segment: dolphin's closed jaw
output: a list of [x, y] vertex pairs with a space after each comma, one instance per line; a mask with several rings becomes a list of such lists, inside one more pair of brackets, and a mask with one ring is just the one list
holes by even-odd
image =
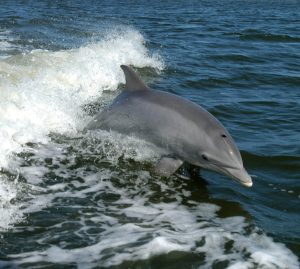
[[251, 179], [251, 182], [250, 182], [243, 184], [247, 187], [252, 187], [253, 183]]
[[227, 174], [234, 179], [243, 185], [247, 187], [252, 187], [253, 183], [251, 178], [247, 172], [244, 168], [240, 169], [226, 169]]

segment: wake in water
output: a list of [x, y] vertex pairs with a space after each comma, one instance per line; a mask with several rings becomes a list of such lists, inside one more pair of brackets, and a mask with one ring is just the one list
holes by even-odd
[[[18, 175], [19, 164], [14, 163], [14, 155], [31, 150], [27, 143], [40, 143], [47, 144], [50, 140], [49, 133], [65, 134], [71, 136], [76, 134], [84, 125], [88, 117], [83, 108], [87, 104], [98, 100], [106, 90], [114, 91], [124, 79], [119, 65], [125, 63], [141, 67], [152, 67], [159, 71], [163, 69], [163, 63], [157, 55], [150, 55], [144, 45], [144, 37], [136, 31], [130, 29], [121, 33], [112, 31], [104, 40], [94, 44], [89, 44], [78, 49], [54, 52], [35, 50], [25, 54], [8, 57], [0, 62], [0, 128], [0, 168]], [[6, 196], [7, 189], [12, 187], [5, 184], [1, 179], [0, 197], [6, 197], [2, 203], [9, 203], [8, 197], [14, 197], [14, 191], [8, 191], [12, 195]], [[9, 228], [9, 223], [13, 224], [15, 219], [19, 219], [11, 213], [0, 221], [0, 227]], [[3, 211], [5, 206], [1, 205]]]
[[107, 37], [104, 41], [77, 49], [66, 51], [53, 52], [36, 50], [24, 55], [13, 56], [0, 62], [1, 85], [0, 100], [0, 119], [1, 125], [0, 138], [2, 142], [0, 149], [0, 167], [9, 167], [10, 155], [22, 151], [24, 145], [28, 142], [48, 142], [48, 133], [75, 134], [85, 122], [84, 114], [80, 107], [101, 97], [104, 90], [114, 91], [124, 79], [119, 64], [126, 63], [141, 67], [152, 67], [161, 71], [164, 63], [155, 55], [150, 56], [145, 48], [143, 36], [131, 29], [119, 35], [115, 33]]
[[[87, 45], [77, 49], [55, 52], [35, 50], [25, 54], [8, 57], [0, 61], [0, 138], [2, 142], [0, 146], [0, 215], [0, 228], [2, 233], [10, 229], [10, 233], [18, 239], [18, 234], [26, 233], [26, 240], [17, 240], [18, 252], [6, 254], [5, 261], [0, 261], [0, 266], [29, 266], [39, 264], [52, 266], [71, 264], [83, 268], [118, 266], [149, 266], [145, 260], [154, 260], [164, 257], [165, 262], [180, 261], [180, 257], [188, 256], [192, 267], [210, 268], [214, 267], [241, 268], [298, 268], [297, 258], [284, 245], [276, 243], [247, 220], [245, 216], [222, 216], [221, 207], [216, 204], [204, 202], [208, 195], [207, 190], [196, 182], [180, 180], [174, 177], [166, 181], [149, 175], [149, 168], [160, 154], [154, 146], [130, 137], [99, 131], [81, 134], [82, 129], [95, 111], [109, 102], [111, 95], [124, 80], [119, 64], [127, 64], [142, 68], [149, 67], [159, 72], [165, 67], [160, 57], [147, 51], [143, 36], [135, 30], [128, 29], [121, 33], [113, 32], [100, 42]], [[14, 243], [12, 239], [2, 243], [9, 249]]]
[[[18, 209], [29, 216], [30, 231], [38, 231], [40, 247], [31, 249], [24, 245], [35, 244], [36, 237], [30, 237], [20, 246], [29, 250], [7, 256], [16, 265], [43, 263], [47, 265], [62, 264], [75, 264], [80, 268], [92, 268], [100, 264], [104, 267], [116, 266], [130, 261], [133, 265], [145, 266], [143, 261], [149, 259], [162, 259], [168, 262], [189, 254], [191, 264], [197, 264], [202, 268], [211, 268], [218, 265], [228, 268], [297, 268], [297, 259], [284, 245], [276, 243], [242, 216], [223, 216], [219, 205], [208, 203], [202, 203], [203, 198], [208, 195], [204, 186], [192, 181], [186, 181], [173, 177], [167, 180], [150, 176], [148, 167], [158, 156], [156, 149], [142, 141], [112, 133], [97, 131], [88, 133], [80, 139], [55, 137], [46, 145], [40, 144], [32, 147], [32, 152], [28, 152], [22, 156], [21, 174], [26, 180], [26, 185], [21, 178], [19, 184], [26, 194], [22, 198], [27, 207]], [[15, 227], [20, 232], [27, 227]], [[10, 266], [10, 261], [1, 264]], [[237, 211], [237, 205], [231, 205]]]

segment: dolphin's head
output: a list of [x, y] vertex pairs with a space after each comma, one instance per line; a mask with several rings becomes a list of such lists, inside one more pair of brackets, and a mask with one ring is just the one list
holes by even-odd
[[207, 128], [207, 133], [205, 137], [205, 143], [200, 143], [202, 144], [201, 149], [197, 153], [198, 165], [204, 168], [215, 171], [228, 176], [239, 182], [243, 185], [249, 187], [253, 185], [251, 178], [243, 166], [243, 162], [239, 151], [232, 137], [220, 123], [216, 121], [214, 128]]

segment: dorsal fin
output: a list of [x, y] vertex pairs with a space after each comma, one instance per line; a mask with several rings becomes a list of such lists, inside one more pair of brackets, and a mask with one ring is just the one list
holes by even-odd
[[126, 65], [121, 65], [121, 67], [125, 75], [126, 84], [125, 86], [125, 90], [130, 91], [134, 91], [149, 90], [149, 88], [138, 76], [133, 70], [133, 69]]

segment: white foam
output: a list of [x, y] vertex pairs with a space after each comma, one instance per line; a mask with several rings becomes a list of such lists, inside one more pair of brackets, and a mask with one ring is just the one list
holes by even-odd
[[[137, 195], [131, 198], [130, 190], [115, 189], [110, 182], [101, 181], [97, 191], [115, 191], [121, 195], [118, 205], [126, 202], [129, 206], [119, 213], [124, 220], [124, 215], [130, 218], [134, 217], [140, 221], [122, 224], [117, 218], [106, 217], [102, 215], [92, 218], [95, 225], [104, 229], [96, 243], [80, 248], [67, 249], [57, 246], [52, 246], [42, 251], [27, 252], [10, 256], [16, 264], [20, 264], [44, 262], [63, 264], [75, 263], [80, 268], [93, 268], [96, 264], [100, 264], [104, 267], [118, 265], [126, 261], [135, 261], [142, 260], [176, 251], [184, 253], [205, 254], [205, 264], [200, 268], [212, 268], [217, 262], [227, 262], [230, 269], [243, 268], [247, 269], [254, 268], [268, 269], [283, 268], [296, 269], [300, 267], [296, 257], [284, 245], [276, 243], [264, 234], [254, 229], [250, 233], [246, 233], [245, 226], [249, 227], [244, 218], [240, 217], [221, 218], [217, 216], [218, 206], [211, 204], [201, 204], [197, 206], [187, 207], [175, 202], [171, 203], [145, 204], [145, 198]], [[104, 210], [115, 210], [115, 203]], [[232, 241], [232, 247], [225, 246]]]
[[[3, 168], [14, 173], [18, 170], [27, 180], [28, 184], [35, 186], [43, 182], [43, 175], [47, 173], [47, 168], [40, 165], [37, 160], [33, 167], [21, 165], [15, 155], [22, 152], [28, 152], [36, 154], [33, 149], [26, 146], [28, 142], [37, 143], [43, 147], [37, 146], [36, 150], [41, 158], [45, 155], [61, 155], [60, 146], [56, 144], [57, 148], [45, 146], [50, 142], [49, 134], [53, 133], [60, 134], [76, 135], [89, 118], [83, 110], [83, 105], [100, 99], [104, 90], [115, 91], [120, 83], [125, 81], [119, 65], [124, 64], [133, 65], [137, 67], [152, 67], [159, 71], [163, 68], [163, 63], [157, 54], [150, 55], [147, 50], [143, 36], [138, 31], [131, 29], [122, 30], [122, 32], [112, 31], [103, 40], [96, 43], [91, 43], [77, 49], [53, 52], [42, 50], [35, 50], [28, 53], [13, 56], [0, 60], [0, 169]], [[14, 216], [23, 214], [19, 210], [19, 206], [10, 203], [11, 199], [4, 199], [5, 194], [0, 200], [1, 211], [0, 228], [7, 227], [19, 218]], [[47, 196], [44, 201], [30, 203], [27, 209], [38, 210], [42, 205], [47, 206]], [[14, 192], [11, 185], [1, 181], [2, 193]], [[0, 32], [0, 39], [4, 39], [9, 33]]]
[[[180, 193], [172, 192], [172, 184], [163, 183], [160, 179], [154, 183], [163, 186], [164, 191], [173, 202], [167, 202], [151, 203], [149, 197], [153, 194], [150, 181], [155, 179], [143, 171], [133, 172], [132, 176], [127, 170], [128, 178], [134, 177], [133, 181], [128, 180], [122, 185], [122, 178], [117, 182], [121, 185], [115, 186], [111, 178], [120, 177], [117, 172], [105, 169], [87, 173], [79, 168], [74, 173], [84, 181], [59, 182], [46, 189], [37, 189], [31, 206], [27, 206], [27, 213], [38, 211], [44, 206], [55, 207], [59, 198], [69, 199], [76, 198], [92, 200], [93, 195], [111, 194], [117, 197], [115, 201], [107, 203], [101, 199], [97, 200], [95, 205], [96, 213], [84, 212], [85, 203], [80, 211], [81, 205], [76, 205], [81, 215], [80, 227], [75, 234], [86, 240], [90, 235], [91, 244], [79, 248], [65, 247], [61, 245], [50, 246], [43, 250], [21, 253], [10, 256], [16, 264], [47, 262], [57, 264], [76, 264], [80, 268], [92, 268], [99, 263], [104, 267], [119, 265], [126, 261], [132, 262], [151, 258], [160, 255], [164, 255], [174, 251], [199, 255], [204, 255], [204, 263], [201, 268], [212, 268], [216, 263], [227, 262], [229, 268], [262, 268], [284, 268], [295, 269], [300, 267], [297, 258], [284, 244], [276, 243], [269, 237], [247, 222], [244, 218], [239, 216], [223, 218], [218, 216], [219, 206], [207, 203], [192, 203], [187, 206], [177, 199], [177, 195], [185, 195]], [[101, 228], [101, 233], [88, 235], [87, 231], [91, 228]], [[56, 171], [60, 174], [60, 169], [69, 170], [61, 167]], [[40, 238], [41, 243], [48, 238]], [[67, 187], [70, 182], [74, 188]], [[59, 232], [54, 234], [59, 237]]]
[[6, 230], [12, 227], [12, 225], [22, 220], [23, 216], [21, 212], [20, 207], [23, 205], [14, 201], [17, 198], [18, 190], [16, 183], [9, 182], [5, 177], [0, 175], [0, 217], [1, 215], [0, 222], [0, 231]]
[[100, 98], [104, 90], [116, 90], [119, 83], [124, 82], [124, 78], [120, 68], [120, 64], [130, 64], [139, 67], [149, 66], [161, 71], [163, 64], [157, 55], [149, 55], [144, 43], [143, 35], [134, 30], [128, 30], [118, 35], [114, 34], [95, 44], [90, 44], [80, 48], [66, 51], [53, 52], [37, 50], [27, 54], [15, 56], [0, 61], [0, 72], [2, 76], [0, 83], [0, 138], [2, 142], [0, 146], [0, 167], [9, 167], [10, 157], [13, 153], [21, 152], [24, 144], [30, 142], [48, 143], [48, 134], [52, 132], [63, 134], [74, 134], [82, 127], [86, 120], [81, 109], [83, 105]]
[[[52, 207], [61, 206], [60, 199], [93, 199], [94, 195], [114, 195], [114, 200], [110, 202], [100, 199], [95, 200], [94, 210], [85, 210], [86, 205], [75, 204], [80, 214], [80, 220], [76, 225], [79, 229], [73, 234], [91, 242], [87, 245], [82, 247], [72, 247], [65, 243], [52, 245], [42, 250], [9, 255], [16, 265], [23, 265], [29, 263], [77, 264], [78, 268], [92, 268], [100, 263], [103, 267], [119, 265], [127, 261], [132, 262], [151, 258], [160, 255], [165, 255], [173, 251], [201, 256], [205, 257], [201, 268], [211, 268], [219, 262], [226, 262], [229, 268], [269, 268], [284, 268], [295, 269], [300, 267], [296, 256], [282, 244], [276, 243], [269, 237], [247, 222], [244, 218], [239, 216], [223, 218], [218, 216], [219, 206], [207, 203], [196, 203], [192, 202], [188, 205], [183, 205], [178, 196], [185, 196], [184, 187], [174, 191], [172, 185], [172, 179], [166, 182], [153, 178], [145, 171], [127, 171], [124, 176], [105, 168], [88, 170], [81, 168], [68, 170], [61, 162], [59, 167], [51, 171], [59, 175], [64, 169], [69, 175], [69, 180], [73, 172], [80, 180], [60, 181], [45, 188], [40, 187], [32, 190], [34, 196], [26, 206], [25, 213], [39, 212], [44, 207]], [[54, 164], [64, 157], [63, 153], [65, 149], [59, 149], [59, 145], [53, 144], [54, 151], [50, 151], [49, 144], [39, 148], [42, 158], [37, 151], [30, 161], [43, 160], [51, 156]], [[156, 193], [152, 191], [153, 184], [161, 186], [163, 191], [173, 202], [151, 202], [150, 197]], [[61, 227], [62, 223], [73, 221], [67, 219], [49, 228], [48, 232], [53, 233], [59, 239], [61, 230], [55, 231], [55, 227]], [[76, 145], [75, 140], [73, 144], [73, 150], [84, 150], [82, 142]], [[30, 171], [26, 174], [28, 181], [37, 174]], [[88, 233], [87, 230], [101, 228], [101, 233]], [[66, 155], [72, 165], [73, 155]], [[117, 186], [113, 183], [112, 178], [118, 178]], [[41, 245], [47, 237], [38, 239]], [[108, 133], [104, 134], [104, 138], [108, 139]], [[41, 169], [40, 173], [47, 172]], [[96, 148], [95, 154], [99, 153]], [[32, 183], [36, 182], [35, 178]]]
[[97, 130], [88, 131], [82, 140], [78, 141], [74, 141], [73, 146], [77, 149], [75, 150], [82, 153], [80, 154], [87, 154], [90, 156], [94, 155], [104, 157], [112, 163], [117, 164], [120, 158], [122, 157], [126, 159], [133, 159], [136, 161], [152, 161], [160, 157], [165, 151], [146, 141], [138, 139], [138, 138], [125, 135], [111, 131]]

